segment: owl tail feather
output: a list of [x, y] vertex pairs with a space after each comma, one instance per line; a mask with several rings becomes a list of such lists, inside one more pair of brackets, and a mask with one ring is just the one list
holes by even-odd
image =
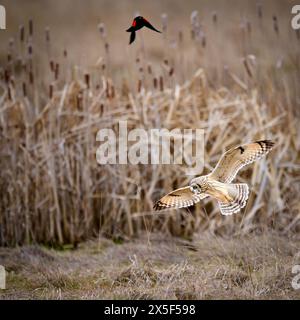
[[231, 215], [238, 212], [243, 208], [245, 207], [249, 194], [249, 189], [247, 184], [228, 184], [228, 192], [230, 196], [230, 197], [234, 199], [233, 201], [225, 203], [226, 202], [219, 202], [219, 206], [222, 214], [225, 215]]

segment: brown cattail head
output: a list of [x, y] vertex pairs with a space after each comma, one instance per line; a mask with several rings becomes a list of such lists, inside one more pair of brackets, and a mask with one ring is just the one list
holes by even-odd
[[153, 79], [153, 85], [155, 89], [157, 89], [158, 83], [158, 81], [156, 77]]
[[183, 34], [182, 30], [179, 30], [178, 35], [178, 39], [180, 44], [184, 43], [183, 42]]
[[246, 24], [247, 30], [250, 35], [252, 31], [252, 26], [250, 21], [248, 20], [247, 19]]
[[9, 70], [6, 69], [4, 72], [4, 80], [7, 85], [9, 84], [10, 80], [10, 74]]
[[53, 86], [51, 83], [49, 86], [49, 98], [52, 99], [53, 97]]
[[203, 48], [207, 47], [206, 46], [206, 36], [203, 32], [201, 39], [201, 43]]
[[261, 3], [257, 3], [256, 7], [257, 11], [258, 18], [261, 19], [262, 19], [263, 16], [262, 5]]
[[103, 102], [100, 106], [100, 116], [103, 115], [104, 110], [104, 106]]
[[50, 63], [50, 69], [53, 73], [55, 70], [55, 65], [53, 60], [51, 60]]
[[276, 34], [279, 35], [279, 28], [277, 15], [276, 17], [274, 14], [273, 19], [273, 27]]
[[152, 73], [152, 68], [150, 64], [149, 63], [147, 68], [149, 75], [153, 74]]
[[56, 63], [55, 68], [55, 80], [58, 80], [59, 74], [59, 63]]
[[34, 76], [32, 70], [30, 70], [29, 73], [29, 81], [32, 86], [34, 82]]
[[163, 92], [164, 90], [164, 83], [163, 78], [164, 77], [160, 76], [159, 81], [160, 91]]
[[31, 18], [29, 21], [29, 36], [32, 37], [33, 35], [33, 21]]
[[11, 101], [12, 101], [12, 98], [11, 89], [8, 85], [7, 89], [8, 95], [8, 100]]
[[66, 58], [68, 57], [68, 53], [66, 49], [63, 51], [63, 55], [65, 59]]
[[113, 84], [111, 86], [111, 98], [114, 99], [115, 97], [115, 88]]
[[27, 96], [27, 92], [26, 83], [23, 82], [22, 85], [23, 96], [26, 97]]
[[88, 90], [89, 88], [90, 90], [90, 75], [89, 74], [85, 74], [85, 82]]
[[138, 81], [138, 93], [142, 92], [141, 91], [142, 85], [142, 81], [140, 78]]
[[253, 76], [249, 66], [248, 62], [246, 58], [243, 58], [243, 63], [247, 73], [250, 78], [254, 77]]
[[50, 28], [48, 27], [46, 27], [45, 32], [45, 36], [47, 44], [48, 43], [50, 42]]
[[33, 55], [33, 48], [32, 43], [29, 43], [28, 46], [28, 55], [31, 56]]
[[20, 42], [23, 43], [25, 39], [25, 29], [24, 25], [20, 25], [19, 30], [20, 38]]
[[171, 77], [174, 73], [174, 67], [171, 67], [169, 71], [169, 76]]
[[212, 13], [212, 19], [214, 24], [217, 24], [218, 18], [217, 13], [218, 12], [214, 11]]

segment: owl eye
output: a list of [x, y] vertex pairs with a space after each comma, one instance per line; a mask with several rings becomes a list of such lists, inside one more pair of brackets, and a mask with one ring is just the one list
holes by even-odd
[[200, 193], [201, 191], [201, 187], [200, 189], [199, 185], [195, 184], [193, 184], [190, 186], [190, 190], [194, 193]]

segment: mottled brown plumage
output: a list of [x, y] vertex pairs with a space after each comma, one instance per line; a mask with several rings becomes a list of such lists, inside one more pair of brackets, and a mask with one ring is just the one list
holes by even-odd
[[274, 142], [267, 140], [261, 140], [233, 148], [224, 153], [213, 171], [207, 175], [195, 178], [191, 181], [189, 186], [184, 187], [171, 192], [155, 203], [154, 210], [160, 210], [170, 208], [181, 208], [191, 206], [208, 196], [211, 196], [218, 200], [220, 209], [222, 214], [227, 215], [237, 212], [246, 205], [249, 193], [248, 185], [244, 183], [240, 184], [233, 184], [231, 183], [240, 169], [246, 165], [251, 163], [261, 158], [269, 152], [274, 145]]

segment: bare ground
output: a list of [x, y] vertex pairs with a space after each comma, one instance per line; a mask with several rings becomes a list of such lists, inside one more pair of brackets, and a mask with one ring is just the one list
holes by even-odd
[[281, 236], [273, 233], [226, 239], [206, 233], [190, 242], [157, 234], [152, 234], [121, 244], [102, 238], [81, 244], [78, 249], [59, 251], [36, 246], [29, 246], [12, 249], [0, 248], [0, 264], [5, 266], [7, 273], [7, 289], [0, 291], [0, 299], [192, 299], [300, 299], [300, 290], [294, 290], [291, 285], [293, 265], [300, 264], [300, 240], [293, 237]]

